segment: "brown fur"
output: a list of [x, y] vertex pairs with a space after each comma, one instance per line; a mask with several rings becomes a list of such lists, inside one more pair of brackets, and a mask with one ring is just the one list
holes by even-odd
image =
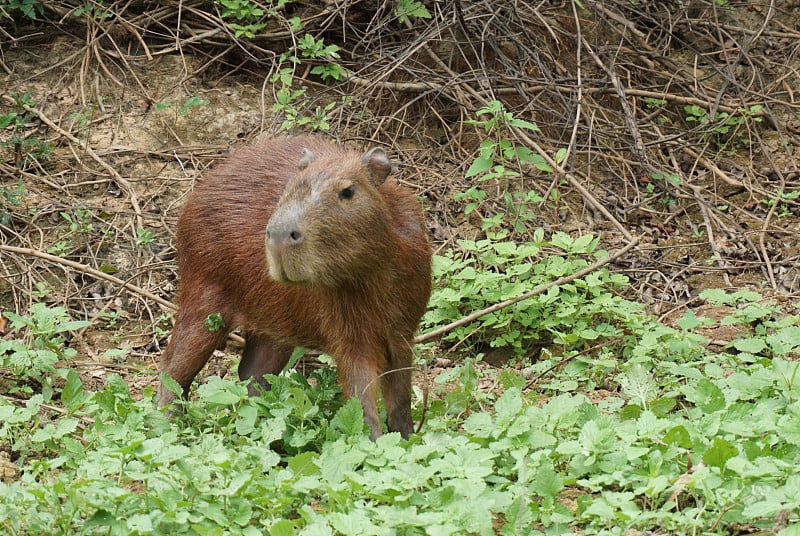
[[[382, 433], [375, 400], [380, 385], [387, 411], [388, 429], [407, 437], [412, 429], [410, 413], [412, 339], [429, 298], [431, 287], [431, 251], [424, 229], [423, 214], [414, 196], [387, 178], [391, 165], [381, 150], [361, 155], [310, 136], [267, 141], [240, 150], [217, 169], [190, 195], [178, 221], [177, 246], [181, 283], [174, 332], [162, 358], [161, 371], [175, 379], [186, 391], [217, 346], [223, 343], [229, 329], [240, 327], [247, 336], [239, 376], [268, 389], [262, 374], [277, 374], [285, 366], [295, 345], [318, 349], [333, 355], [345, 396], [359, 396], [373, 440]], [[208, 314], [220, 313], [227, 328], [213, 333], [203, 325]], [[174, 396], [160, 384], [159, 405], [171, 404]]]

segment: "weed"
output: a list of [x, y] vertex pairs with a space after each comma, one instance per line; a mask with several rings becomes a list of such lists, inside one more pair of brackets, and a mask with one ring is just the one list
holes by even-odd
[[36, 115], [26, 111], [23, 106], [32, 106], [31, 95], [27, 92], [23, 94], [12, 94], [18, 111], [13, 111], [0, 116], [0, 131], [10, 129], [10, 137], [6, 140], [0, 141], [0, 147], [13, 148], [15, 166], [21, 169], [27, 168], [34, 162], [49, 159], [51, 148], [50, 144], [39, 139], [35, 136], [27, 133], [28, 124]]
[[800, 191], [785, 192], [781, 190], [776, 192], [777, 198], [765, 199], [761, 201], [764, 205], [770, 208], [777, 205], [776, 211], [775, 213], [778, 218], [782, 218], [793, 214], [791, 207], [789, 202], [795, 202], [800, 196]]
[[[176, 119], [178, 116], [185, 117], [191, 109], [198, 106], [204, 106], [209, 104], [209, 100], [196, 96], [191, 96], [186, 99], [176, 111]], [[153, 108], [157, 111], [163, 111], [172, 108], [173, 103], [164, 101], [161, 101], [154, 103]]]
[[12, 187], [0, 186], [0, 225], [8, 225], [11, 220], [11, 208], [19, 205], [25, 194], [25, 188], [22, 179], [18, 179], [16, 187]]
[[27, 18], [31, 20], [36, 20], [37, 15], [41, 15], [45, 12], [42, 3], [38, 0], [0, 0], [0, 16], [7, 16], [11, 19], [15, 11], [19, 11]]
[[270, 2], [265, 10], [260, 4], [250, 0], [215, 0], [215, 2], [223, 7], [222, 14], [222, 18], [231, 19], [237, 21], [228, 24], [234, 31], [234, 35], [237, 39], [242, 37], [250, 39], [254, 38], [258, 33], [266, 27], [266, 23], [260, 22], [265, 15], [273, 15], [280, 9], [288, 3], [288, 0], [278, 0], [278, 2]]
[[[394, 433], [370, 442], [357, 397], [344, 403], [333, 369], [317, 369], [308, 379], [292, 371], [268, 378], [273, 388], [251, 399], [244, 384], [213, 376], [204, 381], [173, 423], [155, 407], [151, 386], [135, 398], [122, 378], [111, 374], [101, 391], [88, 392], [76, 372], [56, 368], [60, 380], [35, 396], [18, 385], [15, 395], [31, 395], [21, 403], [0, 396], [0, 444], [11, 449], [22, 476], [13, 483], [0, 483], [0, 529], [9, 534], [91, 533], [175, 534], [190, 526], [194, 533], [289, 534], [371, 534], [401, 532], [409, 534], [507, 534], [566, 533], [607, 534], [643, 532], [729, 534], [744, 526], [770, 531], [778, 515], [797, 526], [798, 497], [800, 366], [795, 359], [800, 347], [799, 319], [753, 292], [705, 291], [700, 297], [731, 312], [718, 323], [741, 326], [742, 335], [717, 354], [694, 329], [719, 324], [687, 312], [674, 329], [652, 320], [636, 305], [612, 297], [608, 288], [575, 282], [592, 299], [580, 304], [559, 290], [555, 298], [577, 306], [564, 321], [566, 310], [552, 309], [578, 336], [574, 344], [597, 339], [587, 330], [604, 331], [600, 322], [580, 327], [600, 301], [616, 324], [615, 339], [603, 339], [597, 356], [547, 357], [532, 368], [549, 373], [534, 392], [524, 391], [525, 381], [515, 370], [492, 371], [468, 358], [433, 379], [439, 394], [430, 401], [423, 431], [406, 441]], [[45, 349], [65, 355], [64, 333], [82, 325], [71, 322], [62, 309], [36, 305], [24, 320], [11, 315], [16, 338], [1, 341], [0, 368], [46, 377], [54, 363], [29, 360], [10, 365], [10, 360]], [[570, 255], [595, 251], [592, 238], [557, 235], [546, 246], [564, 251], [561, 262], [546, 256], [539, 264], [571, 270]], [[514, 271], [509, 255], [487, 247], [482, 255], [508, 259], [504, 269]], [[606, 387], [589, 398], [579, 391], [601, 382]], [[109, 356], [124, 356], [124, 347]]]
[[[679, 187], [682, 182], [680, 176], [673, 173], [669, 173], [653, 172], [649, 178], [653, 180], [646, 180], [646, 189], [649, 194], [653, 195], [657, 194], [656, 185], [660, 183], [664, 184], [668, 183], [675, 187]], [[674, 205], [676, 202], [674, 198], [668, 193], [666, 193], [667, 188], [663, 186], [658, 189], [663, 193], [661, 200], [662, 204], [667, 207]]]
[[[516, 118], [498, 101], [493, 101], [476, 112], [478, 116], [488, 116], [484, 119], [465, 121], [482, 128], [491, 136], [480, 144], [479, 155], [472, 163], [465, 173], [465, 178], [477, 178], [478, 182], [495, 181], [502, 190], [502, 198], [505, 203], [504, 212], [483, 220], [483, 229], [508, 227], [519, 233], [524, 233], [527, 229], [527, 223], [536, 216], [531, 206], [545, 201], [535, 192], [510, 192], [509, 181], [521, 177], [518, 167], [530, 164], [541, 171], [552, 173], [552, 169], [543, 158], [526, 147], [516, 145], [510, 140], [509, 129], [513, 127], [534, 132], [539, 131], [535, 124]], [[468, 215], [481, 206], [487, 194], [479, 184], [475, 184], [462, 193], [456, 194], [456, 199], [468, 200], [464, 212]], [[553, 158], [559, 163], [565, 156], [565, 151], [559, 151]]]
[[400, 0], [397, 4], [395, 10], [398, 20], [401, 24], [406, 22], [411, 17], [429, 19], [432, 17], [430, 13], [421, 1], [417, 0]]
[[708, 111], [697, 105], [685, 105], [684, 110], [686, 115], [685, 120], [689, 123], [708, 124], [710, 131], [703, 135], [705, 141], [711, 140], [719, 150], [727, 149], [730, 144], [734, 147], [747, 143], [746, 128], [750, 128], [754, 124], [762, 122], [759, 115], [762, 105], [753, 105], [748, 108], [740, 107], [735, 113], [719, 112], [713, 117], [709, 117]]
[[87, 2], [75, 8], [72, 12], [72, 16], [79, 17], [85, 15], [91, 19], [98, 21], [109, 19], [115, 16], [113, 12], [107, 9], [102, 0], [96, 1]]
[[226, 327], [223, 319], [220, 313], [213, 313], [208, 315], [204, 322], [204, 326], [211, 332], [216, 332]]
[[153, 232], [147, 229], [137, 228], [136, 231], [135, 244], [136, 242], [137, 247], [143, 248], [150, 244], [155, 238], [155, 236]]
[[103, 319], [105, 322], [105, 327], [108, 329], [116, 329], [119, 325], [120, 318], [124, 318], [123, 312], [117, 311], [99, 311], [98, 317]]
[[89, 106], [85, 106], [78, 112], [74, 112], [68, 115], [73, 127], [77, 128], [79, 135], [84, 138], [86, 138], [88, 126], [90, 125], [93, 114], [93, 109]]
[[154, 329], [156, 334], [159, 338], [163, 338], [169, 335], [172, 327], [169, 315], [163, 314], [157, 318], [154, 325]]
[[[287, 130], [293, 127], [306, 126], [314, 130], [328, 130], [330, 126], [330, 118], [332, 111], [337, 105], [346, 103], [347, 97], [320, 105], [314, 105], [312, 99], [307, 96], [305, 88], [295, 88], [295, 71], [306, 59], [316, 63], [310, 70], [311, 74], [318, 76], [325, 82], [342, 80], [349, 73], [339, 62], [339, 46], [331, 44], [326, 44], [322, 38], [313, 37], [309, 32], [296, 39], [293, 47], [280, 55], [278, 67], [271, 77], [271, 81], [276, 89], [273, 110], [284, 117], [280, 128]], [[303, 26], [298, 18], [291, 21], [293, 33], [301, 32]]]
[[188, 112], [192, 107], [199, 106], [204, 106], [208, 104], [210, 100], [195, 96], [191, 96], [186, 100], [178, 111], [180, 116], [186, 116]]
[[[322, 39], [317, 39], [309, 33], [305, 33], [297, 42], [296, 47], [302, 57], [313, 59], [321, 59], [329, 61], [340, 59], [339, 50], [341, 49], [336, 45], [326, 45]], [[319, 76], [326, 82], [332, 80], [336, 81], [342, 80], [347, 73], [346, 69], [339, 64], [331, 62], [326, 64], [316, 66], [312, 68], [311, 73]]]
[[78, 208], [72, 214], [68, 212], [61, 212], [60, 214], [69, 224], [70, 232], [74, 234], [85, 235], [93, 233], [95, 229], [92, 222], [93, 218], [91, 211], [84, 209]]
[[279, 81], [283, 84], [277, 89], [273, 106], [273, 111], [282, 114], [284, 119], [280, 127], [285, 130], [298, 126], [308, 126], [313, 130], [327, 131], [330, 127], [330, 112], [336, 106], [336, 102], [329, 103], [324, 106], [315, 106], [313, 115], [309, 115], [304, 111], [311, 106], [311, 99], [307, 97], [305, 89], [295, 89], [290, 85], [293, 78], [293, 68], [284, 68], [273, 76], [273, 83]]
[[48, 247], [47, 252], [55, 256], [65, 256], [69, 253], [71, 246], [70, 241], [66, 240], [59, 240], [52, 245]]
[[299, 126], [307, 126], [314, 130], [328, 130], [330, 126], [330, 114], [335, 107], [346, 102], [346, 98], [320, 105], [313, 106], [312, 101], [306, 94], [306, 88], [294, 88], [294, 78], [295, 70], [302, 62], [301, 58], [325, 61], [313, 67], [311, 73], [318, 76], [325, 82], [341, 80], [347, 75], [348, 71], [336, 61], [339, 59], [339, 46], [329, 45], [307, 33], [298, 39], [294, 47], [280, 56], [279, 67], [270, 79], [277, 89], [272, 110], [284, 116], [281, 128], [286, 130]]
[[37, 298], [41, 300], [48, 296], [51, 292], [51, 288], [47, 283], [42, 281], [35, 282], [35, 289], [32, 290], [32, 295]]
[[[598, 240], [589, 234], [575, 239], [564, 233], [556, 233], [546, 242], [543, 231], [539, 229], [533, 233], [535, 241], [523, 244], [487, 239], [475, 241], [458, 240], [459, 252], [451, 251], [434, 258], [434, 276], [440, 283], [433, 292], [423, 325], [429, 327], [456, 320], [465, 314], [520, 295], [540, 285], [582, 269], [589, 264], [584, 257], [599, 257], [606, 254], [597, 250]], [[627, 284], [625, 278], [601, 269], [584, 278], [516, 304], [506, 310], [494, 312], [481, 318], [476, 325], [458, 328], [444, 338], [451, 343], [467, 341], [479, 348], [511, 348], [519, 360], [532, 347], [540, 346], [543, 341], [551, 341], [565, 351], [582, 347], [598, 340], [621, 335], [619, 322], [639, 309], [612, 294], [611, 288]], [[544, 249], [559, 248], [564, 255], [549, 255], [534, 262]]]
[[222, 16], [228, 18], [232, 18], [237, 20], [253, 22], [258, 20], [266, 14], [263, 9], [256, 3], [249, 0], [216, 0], [216, 3], [223, 6]]
[[72, 359], [78, 353], [73, 349], [65, 346], [67, 332], [88, 326], [91, 322], [71, 320], [63, 307], [49, 307], [42, 303], [36, 303], [31, 306], [27, 316], [5, 311], [3, 315], [9, 320], [11, 332], [22, 335], [22, 338], [0, 340], [0, 368], [9, 370], [18, 383], [12, 391], [31, 393], [33, 389], [29, 382], [34, 382], [40, 386], [47, 400], [52, 392], [53, 377], [63, 377], [66, 371], [53, 367], [59, 361]]

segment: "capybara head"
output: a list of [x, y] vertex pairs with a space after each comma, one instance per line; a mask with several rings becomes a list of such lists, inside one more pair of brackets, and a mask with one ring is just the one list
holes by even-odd
[[379, 148], [374, 148], [359, 158], [352, 155], [345, 159], [340, 156], [318, 156], [306, 148], [297, 163], [298, 173], [288, 181], [266, 229], [266, 254], [270, 277], [279, 282], [335, 286], [346, 280], [356, 280], [368, 270], [387, 257], [385, 238], [388, 234], [387, 226], [390, 219], [385, 200], [376, 188], [383, 183], [391, 171], [391, 164], [385, 152]]

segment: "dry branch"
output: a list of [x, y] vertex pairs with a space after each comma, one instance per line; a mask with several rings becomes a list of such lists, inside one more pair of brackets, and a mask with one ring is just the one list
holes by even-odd
[[[314, 38], [340, 46], [341, 63], [350, 73], [338, 83], [326, 84], [309, 72], [327, 59], [305, 57], [295, 46], [300, 35], [290, 31], [287, 11], [262, 16], [263, 30], [253, 39], [236, 38], [230, 22], [212, 0], [171, 0], [157, 4], [114, 0], [102, 4], [114, 17], [73, 16], [83, 0], [42, 0], [50, 30], [75, 47], [38, 72], [22, 73], [3, 55], [2, 67], [13, 88], [62, 70], [77, 80], [75, 107], [96, 101], [106, 86], [122, 83], [128, 98], [151, 104], [157, 97], [146, 79], [149, 68], [175, 56], [201, 58], [194, 64], [184, 60], [175, 87], [193, 83], [212, 93], [232, 82], [264, 89], [256, 123], [274, 136], [282, 119], [269, 114], [272, 79], [281, 53], [290, 50], [301, 59], [292, 88], [306, 90], [310, 99], [297, 112], [313, 115], [317, 108], [333, 103], [330, 134], [340, 140], [384, 144], [400, 156], [402, 181], [418, 187], [426, 202], [430, 222], [439, 243], [453, 243], [457, 235], [481, 236], [480, 223], [464, 216], [464, 203], [453, 196], [476, 185], [487, 194], [481, 210], [486, 217], [508, 210], [505, 194], [536, 192], [558, 194], [558, 199], [538, 205], [529, 229], [595, 230], [597, 214], [614, 230], [602, 236], [619, 252], [608, 261], [625, 268], [659, 301], [674, 302], [692, 296], [686, 274], [720, 270], [705, 263], [714, 256], [734, 285], [738, 274], [762, 272], [773, 288], [797, 289], [790, 229], [785, 218], [795, 218], [799, 204], [784, 194], [800, 188], [796, 148], [800, 143], [796, 88], [800, 86], [800, 32], [781, 21], [780, 4], [737, 6], [728, 10], [715, 9], [712, 0], [682, 3], [609, 1], [554, 3], [515, 2], [512, 9], [496, 9], [491, 2], [468, 0], [425, 1], [433, 17], [399, 21], [391, 3], [303, 1], [288, 4]], [[161, 147], [135, 147], [129, 140], [116, 141], [114, 147], [85, 146], [71, 130], [38, 107], [24, 107], [67, 143], [69, 151], [61, 151], [60, 167], [92, 168], [119, 185], [134, 214], [115, 213], [118, 228], [153, 228], [169, 249], [179, 201], [157, 185], [170, 183], [171, 176], [138, 179], [112, 163], [128, 159], [157, 159], [163, 166], [179, 154], [181, 166], [190, 159], [182, 189], [224, 149], [239, 142], [238, 132], [225, 139], [194, 140], [183, 146], [177, 134]], [[555, 171], [551, 174], [504, 161], [521, 175], [519, 181], [474, 183], [463, 176], [480, 151], [481, 140], [501, 136], [536, 153]], [[45, 195], [78, 207], [87, 179], [62, 186], [46, 165], [15, 174], [1, 166], [2, 187], [35, 173]], [[464, 123], [491, 100], [499, 100], [514, 117], [536, 123], [542, 131], [534, 133], [508, 128], [497, 134]], [[5, 245], [39, 252], [47, 232], [27, 221], [29, 213], [4, 205], [12, 220], [0, 233]], [[52, 36], [36, 30], [21, 36], [5, 28], [0, 35], [0, 52], [17, 51]], [[149, 292], [174, 278], [174, 265], [168, 261], [152, 269], [156, 276], [141, 288]], [[82, 265], [96, 270], [109, 242], [81, 256]], [[32, 288], [34, 279], [22, 271], [10, 275], [19, 291]], [[78, 280], [62, 298], [75, 305], [80, 295]], [[702, 238], [680, 241], [686, 228], [702, 232]], [[97, 120], [109, 124], [119, 117], [112, 108]], [[756, 137], [778, 139], [774, 144], [754, 146]], [[514, 240], [530, 240], [530, 232], [515, 230]], [[41, 218], [59, 209], [36, 207]], [[565, 148], [567, 157], [557, 163], [552, 155]], [[258, 127], [244, 132], [245, 139], [260, 134]], [[33, 102], [46, 102], [52, 95], [34, 95]], [[663, 274], [657, 284], [647, 279], [650, 273]], [[775, 266], [787, 267], [784, 284]], [[85, 166], [81, 158], [87, 155], [98, 165]]]

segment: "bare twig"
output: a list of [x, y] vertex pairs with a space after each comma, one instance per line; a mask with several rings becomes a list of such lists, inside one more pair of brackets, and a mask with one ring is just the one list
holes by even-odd
[[[130, 201], [136, 216], [136, 224], [139, 229], [144, 227], [142, 215], [137, 193], [131, 184], [124, 178], [109, 164], [99, 157], [95, 151], [86, 144], [84, 144], [76, 137], [59, 126], [40, 110], [25, 104], [21, 104], [21, 107], [27, 111], [34, 114], [44, 123], [53, 130], [71, 142], [75, 146], [83, 149], [96, 162], [113, 177], [114, 181], [129, 195]], [[11, 104], [15, 104], [15, 100], [11, 97], [7, 95], [2, 95], [3, 99]]]

